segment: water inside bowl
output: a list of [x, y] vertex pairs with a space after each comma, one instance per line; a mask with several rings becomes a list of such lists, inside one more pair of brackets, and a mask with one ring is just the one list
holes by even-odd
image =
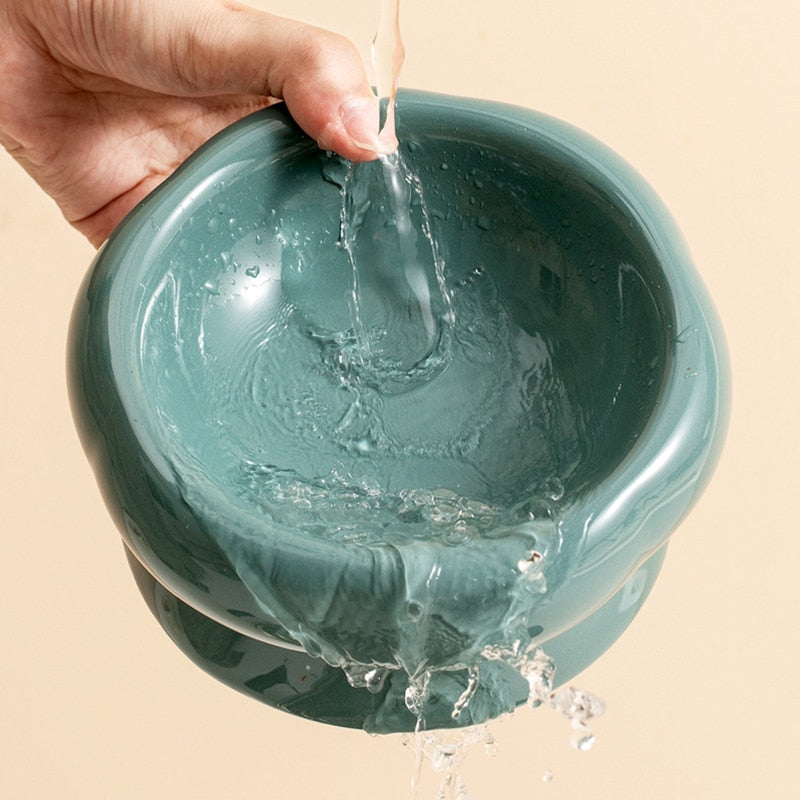
[[410, 391], [391, 394], [360, 379], [349, 300], [353, 290], [353, 271], [339, 242], [341, 197], [330, 156], [315, 152], [311, 145], [283, 154], [280, 171], [264, 164], [192, 211], [164, 251], [149, 279], [151, 295], [141, 317], [141, 381], [152, 389], [153, 414], [169, 429], [184, 470], [203, 470], [230, 497], [283, 525], [334, 539], [381, 541], [433, 535], [454, 541], [524, 521], [554, 503], [568, 503], [615, 468], [644, 430], [659, 394], [669, 354], [670, 308], [652, 289], [661, 283], [659, 264], [620, 211], [586, 176], [570, 174], [531, 153], [520, 160], [509, 142], [502, 147], [416, 131], [405, 154], [423, 179], [436, 241], [440, 244], [455, 321], [446, 343], [446, 364]]

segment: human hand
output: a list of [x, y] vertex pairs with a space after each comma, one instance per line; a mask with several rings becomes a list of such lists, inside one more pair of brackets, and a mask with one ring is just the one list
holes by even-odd
[[208, 138], [247, 113], [283, 99], [296, 121], [321, 146], [352, 160], [372, 160], [378, 149], [378, 107], [355, 46], [336, 34], [252, 9], [230, 0], [75, 0], [0, 0], [0, 141], [56, 202], [69, 222], [99, 246], [123, 216]]

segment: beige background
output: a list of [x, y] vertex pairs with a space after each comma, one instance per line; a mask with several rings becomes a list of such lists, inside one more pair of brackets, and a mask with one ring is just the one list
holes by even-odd
[[[509, 101], [564, 118], [605, 141], [636, 166], [662, 196], [684, 232], [726, 327], [734, 371], [734, 410], [727, 447], [711, 487], [675, 536], [661, 579], [643, 612], [615, 647], [575, 682], [605, 697], [610, 709], [597, 725], [598, 743], [589, 754], [571, 751], [566, 723], [543, 711], [522, 713], [494, 727], [501, 749], [493, 759], [475, 751], [465, 768], [476, 800], [528, 798], [780, 798], [793, 796], [800, 729], [798, 614], [798, 427], [800, 155], [800, 14], [796, 0], [604, 0], [494, 0], [404, 0], [402, 19], [408, 54], [402, 85]], [[0, 153], [0, 299], [1, 419], [0, 589], [2, 600], [0, 796], [17, 798], [366, 798], [407, 799], [413, 757], [397, 738], [374, 738], [298, 720], [247, 700], [201, 673], [166, 639], [137, 594], [72, 427], [64, 384], [64, 341], [70, 306], [93, 251], [5, 153]], [[263, 6], [346, 33], [366, 50], [375, 24], [376, 0], [276, 0]], [[420, 800], [433, 800], [429, 785]]]

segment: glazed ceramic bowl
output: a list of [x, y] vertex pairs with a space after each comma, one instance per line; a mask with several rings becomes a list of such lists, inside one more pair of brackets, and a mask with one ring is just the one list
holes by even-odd
[[[557, 383], [570, 410], [570, 425], [544, 413], [542, 482], [559, 472], [552, 505], [531, 514], [529, 522], [445, 545], [417, 532], [406, 540], [369, 541], [325, 535], [331, 517], [302, 519], [303, 497], [295, 498], [289, 522], [275, 520], [235, 481], [231, 458], [252, 467], [262, 449], [260, 420], [290, 409], [304, 390], [299, 384], [281, 401], [264, 402], [263, 390], [223, 391], [247, 373], [248, 354], [269, 352], [271, 338], [303, 304], [302, 264], [315, 265], [309, 291], [341, 303], [336, 267], [342, 197], [334, 158], [319, 151], [280, 107], [258, 112], [217, 135], [127, 217], [99, 253], [76, 305], [71, 342], [71, 387], [77, 426], [143, 594], [168, 634], [184, 652], [219, 679], [268, 704], [309, 718], [381, 732], [412, 729], [416, 720], [403, 701], [410, 673], [432, 670], [431, 698], [425, 712], [428, 727], [470, 724], [510, 711], [527, 697], [528, 685], [510, 665], [480, 656], [491, 646], [509, 646], [514, 635], [541, 645], [557, 663], [556, 683], [567, 681], [604, 652], [635, 616], [658, 574], [668, 537], [703, 490], [720, 450], [728, 391], [723, 343], [715, 316], [677, 230], [656, 196], [633, 170], [598, 142], [575, 129], [538, 113], [493, 103], [408, 92], [397, 101], [403, 154], [420, 177], [450, 286], [466, 286], [477, 271], [488, 274], [517, 330], [549, 344], [539, 409], [548, 408], [547, 387]], [[508, 440], [508, 459], [485, 465], [492, 472], [539, 469], [539, 456]], [[450, 714], [473, 664], [481, 663], [478, 692], [460, 718]], [[340, 668], [378, 665], [383, 679], [367, 690]], [[453, 390], [454, 409], [478, 391], [466, 382]], [[534, 583], [524, 576], [530, 563], [540, 559]]]

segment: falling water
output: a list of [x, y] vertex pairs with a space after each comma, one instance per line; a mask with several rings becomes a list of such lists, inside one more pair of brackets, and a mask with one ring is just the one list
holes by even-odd
[[352, 266], [353, 286], [351, 297], [353, 324], [357, 340], [356, 358], [352, 360], [361, 376], [381, 392], [389, 394], [408, 389], [430, 379], [445, 367], [449, 357], [449, 335], [453, 320], [452, 300], [444, 278], [444, 263], [437, 248], [420, 178], [406, 161], [397, 141], [395, 111], [398, 76], [405, 56], [399, 26], [399, 1], [382, 0], [380, 18], [371, 50], [381, 114], [379, 135], [382, 151], [375, 161], [350, 165], [344, 183], [341, 222], [341, 242]]

